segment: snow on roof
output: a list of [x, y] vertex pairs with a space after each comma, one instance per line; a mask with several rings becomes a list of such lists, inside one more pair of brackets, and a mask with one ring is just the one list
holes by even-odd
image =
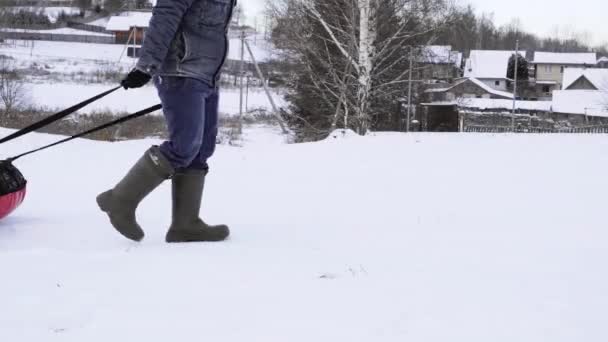
[[110, 17], [103, 17], [87, 23], [88, 25], [99, 26], [105, 28], [110, 19]]
[[466, 82], [472, 82], [476, 85], [483, 89], [487, 92], [494, 95], [504, 97], [511, 99], [513, 98], [513, 94], [508, 92], [500, 91], [492, 88], [483, 82], [477, 79], [473, 78], [467, 78], [460, 81], [448, 88], [441, 88], [429, 89], [424, 92], [431, 93], [442, 92], [446, 92]]
[[452, 88], [433, 88], [425, 90], [426, 93], [439, 93], [448, 91]]
[[593, 116], [599, 116], [608, 117], [608, 92], [604, 91], [590, 90], [560, 90], [553, 92], [553, 111], [558, 113], [575, 114], [585, 114]]
[[463, 54], [457, 51], [453, 51], [451, 46], [432, 45], [423, 47], [422, 56], [417, 60], [422, 63], [439, 64], [453, 64], [458, 67], [460, 67], [462, 62]]
[[152, 12], [126, 12], [121, 15], [117, 16], [112, 16], [106, 25], [106, 30], [111, 31], [128, 31], [132, 27], [148, 28], [150, 20], [152, 16]]
[[579, 79], [584, 76], [590, 82], [599, 90], [608, 91], [608, 69], [586, 68], [564, 68], [563, 84], [563, 88], [566, 89]]
[[533, 64], [564, 64], [577, 65], [575, 64], [584, 65], [593, 65], [597, 64], [596, 53], [564, 53], [542, 52], [535, 52], [534, 60]]
[[482, 88], [487, 92], [498, 96], [506, 97], [511, 99], [513, 98], [513, 94], [508, 92], [500, 91], [492, 88], [483, 82], [475, 78], [470, 78], [469, 80], [478, 86]]
[[[477, 50], [472, 50], [466, 64], [464, 76], [467, 77], [482, 79], [505, 79], [507, 76], [508, 62], [510, 58], [516, 51]], [[519, 55], [526, 56], [526, 51], [519, 51]]]
[[604, 62], [608, 62], [608, 57], [604, 57], [606, 56], [599, 58], [597, 62], [598, 64]]

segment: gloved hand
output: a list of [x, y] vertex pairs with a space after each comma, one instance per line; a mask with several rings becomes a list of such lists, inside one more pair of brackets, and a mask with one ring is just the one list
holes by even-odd
[[142, 87], [146, 84], [151, 80], [151, 76], [148, 74], [137, 69], [134, 69], [120, 82], [124, 89], [134, 88], [138, 88]]

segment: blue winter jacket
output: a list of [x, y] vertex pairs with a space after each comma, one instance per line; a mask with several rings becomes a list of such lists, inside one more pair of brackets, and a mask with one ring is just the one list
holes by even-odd
[[202, 80], [214, 87], [219, 77], [228, 52], [229, 42], [227, 35], [229, 25], [237, 0], [158, 0], [153, 10], [153, 14], [143, 43], [141, 53], [136, 67], [150, 75], [190, 77]]

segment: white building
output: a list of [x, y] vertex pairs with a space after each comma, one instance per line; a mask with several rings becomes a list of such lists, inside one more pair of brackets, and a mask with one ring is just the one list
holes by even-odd
[[549, 93], [553, 90], [558, 90], [563, 89], [563, 77], [565, 69], [570, 68], [589, 68], [597, 66], [597, 58], [596, 53], [564, 53], [542, 52], [535, 52], [533, 64], [535, 71], [535, 77], [537, 84], [544, 86], [543, 93]]
[[[471, 78], [475, 78], [481, 81], [491, 88], [502, 91], [507, 91], [509, 78], [507, 78], [507, 73], [509, 60], [516, 51], [483, 50], [472, 50], [469, 57], [466, 62], [464, 73], [464, 77]], [[519, 51], [519, 55], [526, 56], [526, 51]]]
[[608, 91], [608, 69], [590, 68], [566, 68], [563, 77], [563, 90], [589, 90]]
[[558, 113], [579, 114], [593, 116], [608, 117], [608, 69], [590, 68], [565, 68], [563, 76], [563, 90], [553, 92], [553, 111]]

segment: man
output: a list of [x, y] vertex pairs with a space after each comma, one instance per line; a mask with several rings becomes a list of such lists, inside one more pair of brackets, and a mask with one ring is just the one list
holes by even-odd
[[165, 180], [172, 179], [172, 223], [166, 235], [166, 241], [171, 243], [225, 240], [230, 235], [227, 225], [209, 226], [199, 218], [199, 214], [205, 178], [208, 171], [207, 159], [214, 153], [218, 121], [219, 81], [221, 69], [226, 58], [229, 43], [227, 32], [236, 0], [157, 0], [142, 48], [142, 53], [136, 66], [121, 83], [125, 89], [138, 88], [153, 80], [160, 97], [169, 132], [169, 139], [160, 146], [152, 146], [114, 188], [99, 195], [96, 200], [101, 209], [107, 213], [114, 228], [125, 237], [135, 241], [141, 241], [145, 234], [137, 222], [135, 213], [139, 203]]

